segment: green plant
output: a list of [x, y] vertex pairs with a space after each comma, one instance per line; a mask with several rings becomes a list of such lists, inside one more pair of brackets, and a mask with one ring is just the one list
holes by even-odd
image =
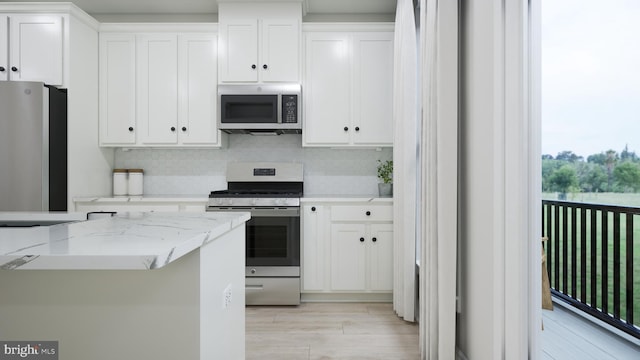
[[388, 160], [384, 161], [378, 160], [377, 173], [378, 178], [383, 181], [383, 183], [387, 184], [392, 183], [393, 179], [393, 162], [392, 160]]

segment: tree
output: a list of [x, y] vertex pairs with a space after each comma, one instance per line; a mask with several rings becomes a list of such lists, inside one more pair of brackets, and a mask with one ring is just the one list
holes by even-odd
[[562, 166], [564, 162], [559, 161], [551, 159], [545, 159], [543, 158], [541, 163], [542, 171], [542, 191], [547, 192], [555, 191], [551, 188], [550, 178], [554, 171], [555, 171]]
[[613, 177], [613, 169], [618, 161], [619, 157], [616, 151], [610, 149], [605, 152], [605, 160], [604, 164], [606, 168], [607, 172], [608, 180], [608, 191], [612, 191]]
[[628, 149], [628, 145], [625, 145], [625, 147], [621, 153], [620, 156], [620, 160], [624, 162], [625, 161], [639, 162], [640, 160], [636, 154], [636, 153], [632, 151], [630, 152]]
[[557, 191], [561, 193], [566, 193], [573, 187], [577, 186], [578, 182], [578, 178], [574, 167], [568, 164], [567, 164], [554, 171], [551, 175], [549, 179], [550, 184], [553, 191]]
[[578, 176], [581, 189], [586, 192], [602, 192], [606, 191], [608, 179], [603, 166], [593, 163], [584, 163], [584, 165], [578, 168]]
[[599, 154], [594, 154], [587, 157], [587, 161], [588, 163], [592, 163], [604, 166], [606, 161], [606, 156], [604, 152], [603, 152]]
[[613, 169], [613, 174], [615, 179], [616, 185], [620, 187], [622, 191], [632, 191], [637, 192], [640, 188], [640, 167], [638, 164], [628, 161], [627, 161], [620, 164]]
[[556, 156], [556, 160], [566, 161], [569, 162], [574, 163], [578, 161], [582, 161], [583, 159], [582, 157], [577, 155], [571, 151], [562, 151]]

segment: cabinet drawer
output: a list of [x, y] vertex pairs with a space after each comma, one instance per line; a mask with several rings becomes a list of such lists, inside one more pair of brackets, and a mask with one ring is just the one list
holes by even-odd
[[352, 206], [335, 206], [331, 207], [331, 221], [356, 221], [360, 222], [365, 221], [393, 221], [393, 207], [386, 205], [377, 205], [365, 206], [356, 205]]

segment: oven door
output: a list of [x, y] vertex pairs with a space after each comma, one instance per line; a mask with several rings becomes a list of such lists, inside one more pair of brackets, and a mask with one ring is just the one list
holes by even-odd
[[300, 266], [300, 214], [299, 207], [294, 208], [256, 209], [251, 209], [251, 214], [252, 218], [247, 222], [246, 229], [246, 266]]
[[300, 266], [300, 207], [272, 208], [232, 207], [221, 207], [219, 208], [209, 208], [209, 211], [239, 211], [251, 213], [251, 218], [246, 224], [246, 267], [267, 266]]

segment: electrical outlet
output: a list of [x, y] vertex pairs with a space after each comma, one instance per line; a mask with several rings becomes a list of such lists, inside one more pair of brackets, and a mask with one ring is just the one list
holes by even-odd
[[232, 288], [230, 283], [224, 290], [223, 293], [223, 308], [225, 309], [229, 307], [231, 303], [232, 299]]

